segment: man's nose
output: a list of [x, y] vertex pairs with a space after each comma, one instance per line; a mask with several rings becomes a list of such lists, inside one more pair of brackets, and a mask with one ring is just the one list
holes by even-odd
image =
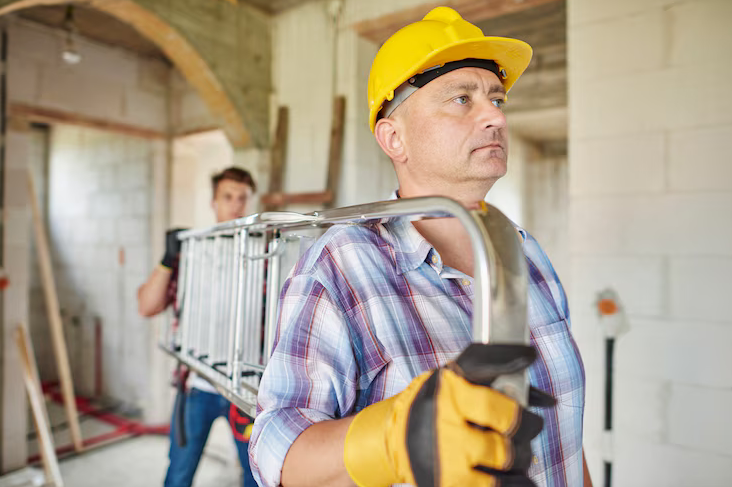
[[498, 129], [506, 127], [507, 124], [505, 115], [501, 109], [495, 106], [492, 100], [482, 100], [479, 105], [478, 121], [482, 129]]

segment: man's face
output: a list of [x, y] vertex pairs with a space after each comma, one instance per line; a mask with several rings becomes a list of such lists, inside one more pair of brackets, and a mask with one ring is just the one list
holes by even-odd
[[212, 206], [215, 212], [217, 222], [227, 221], [245, 216], [247, 212], [247, 205], [252, 195], [252, 189], [248, 184], [227, 179], [220, 181], [215, 191], [214, 198], [212, 202]]
[[494, 182], [505, 174], [507, 169], [507, 129], [506, 120], [501, 108], [505, 99], [505, 91], [497, 76], [488, 70], [470, 67], [458, 69], [437, 78], [415, 92], [396, 110], [405, 109], [401, 125], [407, 157], [407, 176], [420, 186], [437, 188], [464, 183], [487, 183], [486, 192]]

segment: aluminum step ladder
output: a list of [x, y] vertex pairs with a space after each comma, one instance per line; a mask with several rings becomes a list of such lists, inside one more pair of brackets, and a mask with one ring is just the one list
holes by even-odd
[[[475, 286], [473, 309], [473, 333], [475, 342], [512, 343], [528, 344], [527, 298], [527, 267], [519, 236], [513, 224], [498, 209], [486, 204], [481, 210], [469, 211], [451, 199], [438, 197], [393, 200], [303, 214], [288, 212], [268, 212], [226, 222], [208, 228], [188, 230], [178, 234], [182, 242], [177, 291], [179, 314], [177, 326], [169, 325], [162, 336], [160, 347], [208, 381], [226, 398], [249, 415], [255, 416], [258, 385], [275, 341], [279, 294], [288, 274], [300, 257], [324, 230], [335, 224], [357, 225], [395, 217], [406, 217], [412, 220], [451, 217], [457, 218], [467, 230], [473, 247]], [[528, 379], [525, 373], [503, 377], [493, 386], [525, 404], [528, 393]]]

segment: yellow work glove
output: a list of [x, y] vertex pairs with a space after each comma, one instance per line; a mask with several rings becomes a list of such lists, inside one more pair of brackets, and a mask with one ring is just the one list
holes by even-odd
[[[400, 394], [367, 407], [356, 415], [348, 430], [345, 442], [344, 461], [349, 474], [359, 487], [381, 487], [402, 483], [428, 487], [533, 486], [527, 475], [531, 459], [530, 440], [539, 434], [543, 426], [542, 418], [526, 410], [514, 400], [489, 387], [500, 375], [520, 373], [536, 359], [536, 352], [531, 346], [471, 344], [455, 361], [442, 368], [421, 374]], [[552, 397], [532, 388], [529, 399], [530, 406], [552, 407], [556, 403]]]

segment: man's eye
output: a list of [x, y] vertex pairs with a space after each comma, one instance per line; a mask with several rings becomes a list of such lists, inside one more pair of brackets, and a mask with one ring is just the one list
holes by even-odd
[[500, 109], [502, 109], [505, 105], [506, 102], [505, 99], [494, 99], [493, 101], [492, 99], [492, 104], [496, 107]]
[[461, 105], [465, 105], [467, 104], [469, 100], [468, 96], [464, 95], [462, 96], [456, 97], [454, 101], [459, 104]]

